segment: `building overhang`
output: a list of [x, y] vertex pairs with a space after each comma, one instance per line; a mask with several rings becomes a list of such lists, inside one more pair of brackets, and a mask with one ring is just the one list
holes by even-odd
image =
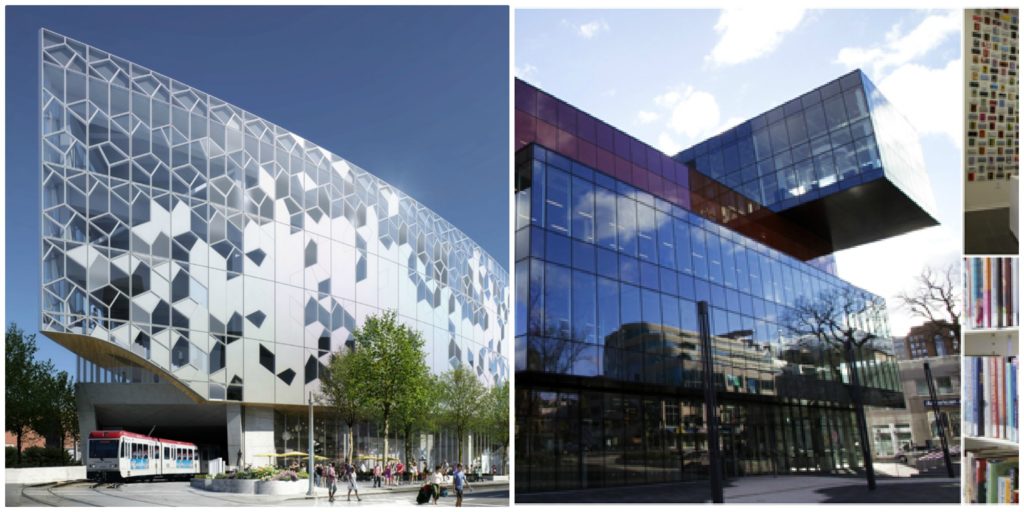
[[937, 225], [940, 223], [888, 179], [882, 177], [830, 194], [824, 194], [819, 198], [776, 212], [781, 216], [811, 233], [821, 244], [807, 244], [803, 247], [810, 250], [800, 257], [805, 260], [911, 232], [920, 229]]
[[195, 403], [203, 403], [207, 401], [193, 389], [165, 370], [142, 357], [111, 342], [90, 336], [71, 333], [42, 330], [41, 333], [77, 355], [101, 367], [112, 368], [131, 366], [142, 368], [157, 375], [181, 391]]

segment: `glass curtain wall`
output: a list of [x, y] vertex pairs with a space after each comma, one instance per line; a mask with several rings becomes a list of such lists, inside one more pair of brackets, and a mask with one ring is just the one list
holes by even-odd
[[855, 349], [857, 364], [851, 369], [839, 346], [792, 335], [787, 321], [797, 303], [851, 287], [840, 279], [534, 143], [517, 153], [516, 240], [516, 424], [517, 490], [525, 491], [568, 489], [701, 479], [708, 475], [708, 447], [702, 396], [703, 374], [696, 311], [697, 301], [709, 302], [715, 367], [714, 384], [720, 392], [721, 448], [727, 476], [787, 473], [841, 473], [860, 467], [849, 392], [852, 371], [857, 371], [869, 405], [903, 406], [899, 374], [888, 333], [884, 307], [870, 309], [854, 321], [863, 331], [878, 335], [877, 343]]

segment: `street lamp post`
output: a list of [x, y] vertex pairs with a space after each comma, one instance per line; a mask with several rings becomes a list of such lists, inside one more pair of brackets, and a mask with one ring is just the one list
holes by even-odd
[[314, 496], [314, 436], [313, 413], [313, 401], [312, 392], [309, 393], [309, 411], [308, 452], [308, 489], [307, 496]]

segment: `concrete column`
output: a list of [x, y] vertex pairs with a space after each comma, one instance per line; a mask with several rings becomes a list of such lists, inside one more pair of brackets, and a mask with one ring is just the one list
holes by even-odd
[[235, 403], [226, 403], [227, 437], [228, 443], [225, 463], [229, 466], [238, 466], [242, 465], [242, 459], [239, 454], [245, 455], [242, 451], [243, 446], [242, 442], [243, 438], [243, 418], [242, 405]]
[[82, 461], [86, 461], [89, 435], [93, 431], [97, 430], [97, 423], [94, 404], [92, 402], [89, 394], [80, 392], [81, 385], [76, 384], [76, 403], [79, 426], [79, 455]]
[[255, 454], [275, 453], [274, 424], [274, 413], [272, 408], [265, 407], [245, 406], [244, 411], [244, 416], [242, 436], [243, 442], [243, 458], [244, 464], [251, 464], [257, 466], [272, 464], [273, 460], [266, 457], [256, 457]]

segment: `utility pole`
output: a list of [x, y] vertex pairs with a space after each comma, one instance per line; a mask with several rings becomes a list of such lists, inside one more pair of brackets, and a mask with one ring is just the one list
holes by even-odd
[[697, 304], [698, 313], [699, 331], [703, 353], [703, 378], [707, 423], [707, 439], [710, 468], [710, 479], [712, 499], [713, 503], [724, 503], [722, 475], [722, 468], [719, 443], [719, 429], [717, 411], [717, 394], [715, 386], [714, 373], [713, 353], [710, 330], [708, 303], [700, 300]]
[[941, 445], [943, 450], [944, 460], [947, 469], [948, 475], [951, 479], [955, 476], [948, 445], [945, 429], [945, 418], [940, 412], [936, 389], [931, 371], [929, 362], [925, 361], [923, 366], [931, 400], [933, 412], [935, 416]]
[[307, 496], [314, 496], [314, 447], [313, 402], [312, 392], [309, 393], [308, 428], [308, 489]]

